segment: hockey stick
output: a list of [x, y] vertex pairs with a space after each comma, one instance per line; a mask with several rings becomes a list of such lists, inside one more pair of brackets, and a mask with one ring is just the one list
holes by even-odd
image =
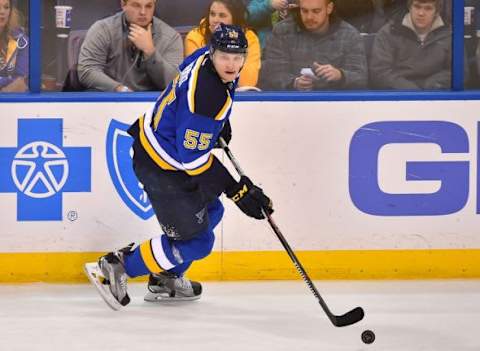
[[[281, 232], [279, 228], [274, 221], [271, 215], [263, 209], [263, 213], [267, 219], [270, 226], [282, 244], [299, 273], [313, 294], [317, 299], [322, 308], [334, 326], [341, 327], [351, 325], [358, 322], [364, 318], [364, 311], [361, 307], [357, 307], [350, 311], [342, 315], [336, 315], [332, 313], [316, 288], [305, 270]], [[221, 136], [218, 141], [220, 145], [225, 152], [240, 176], [244, 176], [245, 174], [229, 148]]]

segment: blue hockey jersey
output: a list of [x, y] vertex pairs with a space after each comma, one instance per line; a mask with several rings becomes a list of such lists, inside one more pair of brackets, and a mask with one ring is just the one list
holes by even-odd
[[8, 85], [18, 78], [21, 77], [28, 78], [28, 39], [24, 33], [19, 29], [14, 29], [9, 35], [7, 44], [3, 51], [4, 51], [4, 55], [0, 55], [0, 89]]
[[198, 50], [186, 59], [179, 67], [180, 72], [158, 99], [152, 109], [146, 112], [139, 120], [139, 136], [140, 144], [157, 166], [164, 170], [177, 171], [183, 171], [192, 176], [200, 175], [208, 170], [216, 160], [211, 151], [216, 143], [224, 124], [228, 120], [231, 113], [235, 90], [238, 80], [229, 84], [223, 83], [215, 71], [206, 47]]

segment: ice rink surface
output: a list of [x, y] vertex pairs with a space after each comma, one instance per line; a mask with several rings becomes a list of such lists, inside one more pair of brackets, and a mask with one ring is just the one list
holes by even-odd
[[[132, 303], [119, 312], [110, 310], [91, 285], [70, 285], [42, 284], [0, 285], [0, 350], [107, 351], [113, 350], [192, 351], [261, 351], [277, 350], [354, 351], [380, 350], [385, 351], [480, 351], [480, 281], [468, 281], [422, 281], [342, 282], [316, 281], [316, 286], [335, 314], [342, 314], [357, 306], [362, 306], [366, 312], [366, 319], [355, 325], [338, 329], [331, 324], [303, 281], [273, 282], [204, 282], [204, 294], [199, 301], [178, 303], [149, 303], [142, 301], [146, 285], [137, 283], [129, 285]], [[371, 345], [362, 344], [360, 336], [364, 329], [373, 329], [377, 340]]]

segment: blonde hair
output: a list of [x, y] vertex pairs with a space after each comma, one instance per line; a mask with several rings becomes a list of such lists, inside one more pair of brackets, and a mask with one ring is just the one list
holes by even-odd
[[13, 7], [12, 7], [9, 21], [8, 26], [10, 30], [12, 29], [21, 27], [22, 28], [24, 27], [23, 18], [23, 17], [20, 13], [17, 8]]
[[18, 29], [19, 28], [23, 29], [23, 25], [24, 19], [21, 13], [13, 6], [12, 1], [9, 1], [10, 7], [10, 12], [7, 24], [0, 33], [0, 56], [5, 58], [9, 37], [14, 29]]

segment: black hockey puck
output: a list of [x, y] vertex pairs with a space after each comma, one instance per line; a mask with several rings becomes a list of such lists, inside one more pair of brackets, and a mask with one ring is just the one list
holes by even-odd
[[361, 337], [362, 341], [366, 344], [370, 344], [373, 343], [375, 339], [375, 335], [373, 331], [369, 330], [366, 330], [362, 332]]

